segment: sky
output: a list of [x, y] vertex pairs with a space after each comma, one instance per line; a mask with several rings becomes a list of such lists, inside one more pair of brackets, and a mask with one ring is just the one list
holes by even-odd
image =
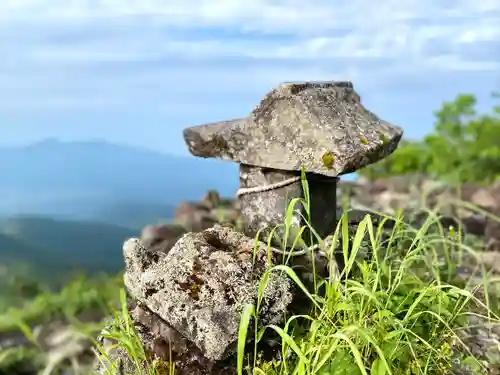
[[433, 113], [444, 100], [453, 100], [458, 93], [472, 93], [478, 97], [480, 110], [491, 107], [490, 92], [500, 89], [500, 0], [390, 0], [378, 1], [356, 0], [88, 0], [0, 0], [0, 112], [1, 128], [0, 145], [20, 145], [51, 138], [66, 140], [104, 139], [176, 154], [188, 154], [182, 136], [183, 127], [246, 116], [269, 90], [282, 82], [309, 80], [351, 80], [366, 107], [384, 119], [402, 127], [407, 138], [421, 137], [433, 128]]

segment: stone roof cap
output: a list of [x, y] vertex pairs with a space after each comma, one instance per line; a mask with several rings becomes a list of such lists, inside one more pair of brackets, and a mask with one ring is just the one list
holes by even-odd
[[332, 177], [351, 172], [382, 159], [395, 150], [404, 132], [401, 128], [380, 119], [361, 104], [360, 99], [351, 82], [320, 81], [320, 82], [285, 83], [270, 91], [246, 118], [220, 122], [186, 128], [184, 132], [184, 138], [192, 155], [208, 158], [213, 157], [268, 168], [297, 171], [304, 167], [306, 171]]

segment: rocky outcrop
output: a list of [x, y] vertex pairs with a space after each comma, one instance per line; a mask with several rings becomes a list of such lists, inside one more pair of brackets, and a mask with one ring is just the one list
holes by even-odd
[[[145, 347], [156, 358], [161, 359], [170, 355], [176, 369], [176, 374], [221, 374], [221, 363], [235, 355], [241, 315], [247, 304], [257, 305], [259, 294], [259, 283], [264, 273], [272, 267], [275, 255], [269, 256], [266, 243], [256, 242], [231, 228], [217, 225], [209, 229], [196, 233], [192, 232], [185, 235], [168, 251], [159, 252], [146, 247], [139, 239], [131, 239], [124, 244], [125, 272], [125, 284], [135, 306], [132, 315]], [[259, 325], [281, 324], [287, 312], [287, 307], [292, 301], [291, 282], [286, 275], [272, 270], [263, 293], [258, 316]], [[128, 357], [115, 352], [120, 362], [130, 368]], [[106, 368], [104, 364], [96, 370], [100, 373], [105, 373]], [[225, 371], [231, 371], [229, 366]]]
[[[360, 178], [356, 181], [340, 180], [337, 185], [337, 217], [341, 216], [343, 203], [347, 201], [349, 211], [349, 220], [353, 226], [360, 222], [366, 213], [379, 212], [383, 214], [394, 215], [400, 209], [406, 213], [406, 218], [417, 226], [421, 225], [428, 216], [428, 209], [437, 208], [445, 228], [451, 225], [457, 226], [459, 220], [466, 233], [475, 236], [482, 241], [487, 251], [500, 251], [500, 212], [500, 183], [485, 187], [469, 183], [455, 188], [419, 175], [408, 175], [370, 181]], [[147, 247], [171, 248], [182, 235], [191, 231], [195, 232], [210, 228], [216, 223], [223, 223], [239, 228], [241, 216], [237, 199], [221, 198], [217, 192], [209, 190], [199, 202], [180, 202], [173, 223], [149, 226], [144, 229], [141, 239]]]
[[[256, 304], [258, 292], [258, 284], [264, 273], [273, 264], [268, 264], [267, 247], [265, 243], [258, 243], [254, 258], [254, 241], [230, 228], [218, 225], [198, 233], [189, 233], [183, 236], [170, 250], [167, 254], [154, 252], [142, 245], [139, 240], [133, 239], [126, 242], [124, 246], [125, 268], [125, 285], [132, 297], [143, 305], [154, 311], [184, 337], [200, 348], [208, 359], [221, 360], [230, 354], [232, 346], [236, 341], [241, 314], [245, 305], [249, 303]], [[279, 324], [284, 317], [287, 305], [291, 302], [290, 282], [286, 277], [272, 274], [262, 302], [265, 314], [258, 320], [264, 324]]]
[[[355, 182], [340, 180], [338, 184], [338, 216], [340, 216], [343, 199], [348, 196], [350, 207], [356, 209], [349, 212], [349, 222], [354, 230], [366, 213], [373, 209], [385, 213], [394, 214], [399, 207], [411, 213], [428, 204], [432, 205], [443, 204], [442, 212], [461, 219], [468, 233], [476, 236], [490, 252], [481, 254], [479, 260], [489, 269], [500, 274], [500, 253], [496, 253], [500, 230], [498, 222], [486, 213], [496, 214], [500, 200], [500, 185], [486, 187], [469, 184], [457, 191], [422, 176], [399, 176], [392, 178], [374, 181], [359, 180]], [[178, 365], [193, 374], [204, 374], [209, 369], [214, 374], [230, 374], [234, 370], [233, 361], [228, 360], [214, 361], [205, 356], [202, 350], [171, 325], [143, 300], [135, 299], [130, 302], [129, 311], [136, 329], [152, 358], [165, 359], [170, 345], [174, 345]], [[215, 191], [209, 191], [199, 202], [184, 202], [178, 206], [189, 206], [192, 210], [190, 216], [178, 217], [174, 222], [148, 226], [141, 232], [140, 241], [151, 254], [160, 254], [158, 259], [165, 259], [181, 238], [185, 236], [193, 241], [195, 234], [213, 227], [214, 222], [224, 222], [237, 228], [240, 215], [236, 199], [220, 198]], [[73, 354], [82, 364], [83, 368], [89, 364], [89, 341], [81, 340], [68, 323], [56, 322], [40, 325], [34, 331], [43, 332], [39, 342], [52, 359], [62, 355], [69, 355], [66, 350], [69, 346], [66, 341], [52, 340], [52, 337], [63, 336], [67, 339], [75, 333], [72, 345], [80, 351]], [[464, 334], [475, 353], [486, 345], [495, 345], [499, 340], [496, 330], [487, 330], [476, 327]], [[0, 336], [0, 344], [3, 349], [22, 346], [30, 347], [31, 343], [20, 333], [7, 333]], [[464, 208], [448, 207], [456, 198], [483, 208], [486, 212], [477, 212]], [[115, 350], [113, 358], [118, 358], [126, 364], [128, 354]], [[33, 374], [36, 369], [28, 366], [24, 370], [19, 366], [19, 374]], [[469, 265], [475, 265], [477, 260], [470, 259]], [[207, 222], [199, 218], [211, 217]], [[177, 247], [186, 245], [185, 239]], [[418, 216], [414, 215], [415, 221], [418, 226]], [[424, 198], [424, 192], [428, 192], [428, 197]], [[425, 220], [425, 213], [419, 220]], [[190, 228], [200, 229], [191, 232]], [[189, 221], [188, 225], [180, 223]], [[444, 222], [449, 224], [455, 221]]]
[[[209, 191], [201, 203], [184, 202], [175, 211], [175, 222], [190, 232], [182, 235], [182, 230], [157, 226], [145, 229], [141, 239], [129, 240], [124, 246], [126, 288], [134, 302], [154, 314], [149, 323], [162, 320], [167, 342], [176, 337], [175, 354], [176, 373], [210, 375], [218, 363], [234, 355], [240, 321], [245, 305], [258, 305], [256, 320], [261, 324], [281, 324], [294, 297], [290, 281], [286, 275], [269, 271], [285, 251], [289, 249], [302, 225], [305, 211], [300, 206], [289, 212], [291, 231], [273, 228], [282, 225], [290, 202], [305, 195], [301, 179], [301, 170], [305, 170], [310, 186], [311, 214], [309, 221], [322, 238], [328, 236], [337, 223], [336, 186], [339, 175], [351, 172], [384, 158], [395, 150], [403, 133], [402, 129], [378, 118], [364, 107], [351, 82], [318, 82], [286, 83], [272, 89], [246, 118], [187, 128], [182, 133], [192, 155], [230, 160], [240, 164], [240, 188], [237, 193], [237, 206], [229, 203], [220, 211], [222, 201], [216, 192]], [[312, 272], [312, 257], [307, 251], [309, 246], [319, 246], [317, 240], [301, 240], [299, 247], [302, 255], [291, 257], [289, 265], [303, 267], [302, 275]], [[229, 227], [214, 225], [218, 222], [228, 221], [234, 226], [241, 217], [241, 232]], [[254, 239], [262, 230], [265, 242], [269, 234], [276, 232], [269, 245]], [[285, 233], [291, 234], [290, 241], [281, 250]], [[266, 288], [262, 289], [260, 282], [264, 274], [268, 275]], [[146, 327], [152, 338], [154, 327]], [[145, 346], [152, 350], [154, 345], [146, 341]], [[186, 350], [194, 346], [196, 350]]]
[[241, 215], [235, 201], [231, 199], [225, 199], [221, 198], [218, 192], [210, 189], [199, 202], [181, 202], [177, 207], [174, 214], [174, 222], [182, 226], [188, 231], [192, 231], [197, 232], [209, 228], [217, 223], [224, 223], [237, 226]]
[[[485, 250], [490, 251], [500, 250], [500, 184], [495, 184], [491, 186], [482, 186], [469, 183], [456, 187], [432, 180], [421, 175], [410, 175], [370, 181], [360, 178], [356, 182], [340, 181], [338, 188], [338, 195], [348, 200], [350, 208], [375, 210], [392, 216], [397, 210], [401, 209], [405, 212], [408, 219], [417, 217], [416, 213], [422, 212], [421, 217], [426, 218], [428, 209], [436, 209], [440, 215], [447, 217], [451, 221], [460, 221], [465, 232], [482, 240]], [[416, 225], [420, 224], [417, 220]]]
[[[214, 375], [236, 374], [234, 354], [241, 307], [245, 302], [254, 302], [256, 295], [256, 281], [266, 267], [266, 245], [259, 243], [260, 262], [253, 268], [250, 261], [254, 240], [228, 226], [208, 226], [199, 218], [214, 216], [213, 212], [231, 212], [233, 221], [239, 217], [237, 201], [226, 199], [222, 209], [211, 202], [222, 202], [214, 192], [208, 192], [202, 202], [184, 202], [181, 207], [191, 207], [190, 220], [200, 220], [191, 226], [202, 229], [197, 232], [189, 232], [177, 223], [146, 227], [140, 240], [132, 240], [123, 246], [126, 265], [125, 282], [131, 298], [129, 311], [136, 330], [151, 360], [173, 360], [179, 374]], [[460, 219], [468, 233], [491, 241], [484, 241], [485, 246], [494, 241], [498, 232], [493, 231], [497, 222], [487, 213], [494, 214], [500, 198], [497, 187], [485, 187], [469, 184], [457, 190], [421, 176], [400, 176], [393, 178], [375, 181], [360, 180], [355, 182], [339, 181], [337, 216], [342, 213], [343, 198], [348, 197], [349, 209], [348, 220], [353, 232], [366, 214], [374, 210], [393, 215], [399, 209], [403, 209], [417, 226], [422, 224], [428, 214], [414, 215], [425, 207], [441, 207], [443, 226], [456, 225]], [[299, 299], [285, 277], [277, 275], [264, 303], [262, 321], [279, 323], [286, 311], [294, 311], [292, 300]], [[460, 332], [460, 336], [477, 357], [496, 355], [496, 346], [500, 342], [497, 329], [486, 329], [487, 324], [471, 314], [471, 328]], [[470, 259], [466, 262], [472, 267], [478, 261], [495, 272], [500, 272], [500, 254], [483, 253], [481, 259]], [[136, 371], [125, 352], [114, 349], [111, 358], [121, 364], [123, 373]], [[481, 207], [485, 212], [479, 212], [455, 202], [459, 200]], [[465, 278], [473, 277], [466, 269], [460, 273]], [[106, 368], [105, 363], [97, 366], [101, 374]], [[392, 229], [392, 221], [387, 221], [387, 230]], [[223, 220], [223, 213], [217, 219]]]

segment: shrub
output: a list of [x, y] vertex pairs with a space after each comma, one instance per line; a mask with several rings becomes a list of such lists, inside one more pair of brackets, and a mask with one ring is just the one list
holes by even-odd
[[[357, 172], [362, 176], [373, 179], [395, 175], [420, 173], [455, 183], [469, 182], [490, 183], [500, 179], [500, 145], [498, 141], [500, 137], [500, 106], [494, 106], [490, 113], [478, 113], [476, 109], [477, 101], [474, 95], [458, 95], [453, 101], [445, 102], [440, 109], [435, 112], [436, 120], [433, 131], [421, 140], [402, 140], [400, 147], [391, 155], [378, 163], [365, 167]], [[497, 98], [499, 94], [492, 94], [493, 98]]]

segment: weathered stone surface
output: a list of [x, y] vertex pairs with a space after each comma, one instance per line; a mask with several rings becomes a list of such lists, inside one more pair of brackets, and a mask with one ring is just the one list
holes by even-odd
[[269, 92], [247, 118], [192, 127], [184, 129], [184, 138], [191, 153], [196, 156], [220, 158], [250, 165], [289, 171], [298, 171], [302, 168], [309, 172], [332, 177], [351, 172], [384, 158], [395, 150], [403, 133], [402, 129], [380, 119], [361, 104], [359, 96], [349, 82], [307, 82], [283, 84]]
[[218, 221], [212, 216], [211, 211], [204, 202], [181, 202], [177, 207], [175, 212], [174, 217], [175, 222], [185, 227], [189, 231], [200, 231], [208, 228], [212, 226]]
[[240, 218], [240, 213], [235, 204], [234, 200], [220, 197], [217, 191], [209, 190], [200, 202], [181, 202], [176, 208], [174, 215], [174, 222], [184, 227], [188, 231], [198, 232], [211, 227], [217, 223], [227, 223], [236, 226]]
[[[304, 194], [301, 181], [299, 180], [279, 188], [255, 193], [243, 194], [238, 197], [240, 209], [242, 213], [243, 227], [246, 234], [251, 237], [255, 237], [259, 232], [259, 238], [266, 242], [275, 227], [273, 244], [280, 247], [285, 234], [283, 225], [288, 207], [291, 201], [296, 198], [303, 198]], [[307, 174], [310, 197], [311, 214], [310, 223], [320, 236], [324, 237], [333, 232], [336, 224], [336, 186], [337, 178], [331, 178], [320, 175], [315, 175]], [[246, 165], [242, 164], [240, 168], [240, 186], [244, 189], [266, 186], [284, 181], [291, 178], [300, 177], [300, 172], [283, 171]], [[291, 247], [300, 228], [306, 224], [303, 219], [307, 214], [303, 205], [298, 202], [293, 212], [292, 225], [287, 243]], [[309, 238], [307, 230], [303, 238]]]
[[158, 251], [167, 253], [182, 235], [188, 232], [183, 226], [175, 224], [158, 224], [156, 225], [151, 225], [147, 226], [142, 230], [140, 239], [144, 246], [155, 251]]
[[[283, 225], [287, 208], [291, 199], [303, 197], [301, 182], [300, 180], [282, 187], [254, 194], [248, 194], [240, 195], [238, 198], [242, 215], [243, 227], [244, 232], [250, 237], [255, 237], [259, 232], [259, 240], [266, 242], [275, 225], [282, 225], [275, 230], [273, 240], [274, 245], [281, 245], [284, 235], [284, 230]], [[251, 188], [257, 186], [263, 186], [273, 184], [284, 181], [291, 178], [300, 176], [300, 172], [284, 171], [263, 168], [241, 164], [240, 167], [240, 184], [241, 188]], [[302, 222], [298, 213], [301, 207], [297, 204], [292, 223], [293, 229], [290, 234], [288, 241], [291, 245], [295, 239], [295, 235]]]
[[[105, 339], [102, 334], [98, 339], [99, 344], [103, 346], [111, 360], [118, 369], [117, 375], [139, 374], [148, 375], [152, 373], [153, 361], [157, 361], [157, 369], [172, 365], [175, 369], [175, 375], [237, 375], [235, 363], [229, 363], [212, 361], [205, 357], [199, 348], [181, 335], [156, 314], [144, 306], [133, 301], [128, 304], [128, 310], [138, 336], [142, 344], [147, 358], [140, 365], [141, 369], [138, 369], [127, 353], [113, 340]], [[111, 367], [110, 363], [102, 358], [95, 363], [93, 374], [107, 374]], [[156, 373], [164, 373], [157, 370]]]
[[[252, 262], [254, 240], [227, 227], [216, 226], [199, 233], [189, 233], [183, 236], [167, 254], [148, 250], [136, 239], [128, 240], [124, 246], [124, 253], [126, 268], [124, 279], [129, 293], [138, 301], [160, 317], [171, 327], [197, 346], [209, 360], [221, 360], [232, 353], [237, 336], [241, 313], [245, 303], [255, 303], [257, 297], [258, 283], [267, 266], [267, 249], [265, 244], [259, 242], [254, 266]], [[273, 272], [264, 296], [260, 319], [261, 324], [280, 323], [292, 298], [290, 291], [291, 281], [284, 275]]]
[[[468, 184], [460, 189], [455, 190], [419, 175], [368, 181], [361, 179], [355, 182], [341, 181], [337, 184], [339, 195], [338, 207], [345, 192], [350, 201], [352, 209], [348, 212], [349, 234], [354, 233], [359, 223], [366, 214], [371, 214], [373, 222], [377, 225], [379, 218], [370, 211], [364, 211], [358, 207], [373, 208], [386, 213], [393, 214], [397, 208], [402, 208], [415, 227], [420, 227], [429, 215], [421, 209], [426, 205], [450, 204], [459, 197], [468, 202], [479, 205], [495, 215], [499, 213], [489, 207], [495, 207], [500, 200], [499, 187], [481, 187]], [[225, 362], [231, 364], [222, 369], [220, 361], [209, 360], [200, 348], [150, 308], [140, 302], [129, 309], [136, 329], [144, 346], [152, 358], [165, 359], [167, 347], [172, 346], [177, 375], [234, 375], [234, 357], [229, 356]], [[464, 225], [466, 232], [481, 237], [485, 243], [496, 244], [495, 239], [500, 237], [496, 222], [479, 213], [473, 213], [463, 210], [454, 213], [458, 216], [441, 216], [441, 224], [445, 227], [457, 225], [457, 217]], [[493, 368], [488, 353], [497, 353], [498, 334], [489, 331], [481, 321], [478, 327], [470, 327], [462, 331], [461, 336], [469, 349], [482, 358]], [[242, 183], [242, 187], [262, 186], [296, 176], [299, 173], [278, 171], [247, 166], [243, 168], [248, 174], [246, 183]], [[500, 274], [500, 252], [480, 253], [477, 260], [466, 258], [460, 266], [459, 276], [467, 280], [473, 280], [478, 261], [486, 266], [487, 271]], [[256, 210], [253, 214], [246, 214], [247, 217], [258, 217], [255, 213], [261, 205], [256, 195], [250, 194], [242, 197], [248, 198], [249, 203], [244, 203], [242, 198], [235, 201], [221, 200], [217, 205], [209, 202], [217, 201], [215, 193], [211, 192], [201, 202], [204, 212], [214, 212], [216, 207], [238, 212], [238, 205]], [[149, 264], [167, 268], [168, 261], [164, 260], [165, 255], [172, 247], [152, 245], [144, 256], [145, 268], [142, 285], [146, 285], [148, 280], [154, 283], [160, 271], [151, 273]], [[299, 182], [287, 186], [288, 199], [282, 199], [280, 194], [271, 199], [267, 197], [267, 202], [275, 202], [276, 212], [285, 207], [290, 197], [303, 195]], [[310, 259], [306, 257], [299, 257], [293, 259], [296, 271], [308, 286], [308, 272]], [[294, 302], [287, 308], [295, 313], [300, 312], [308, 314], [311, 301], [294, 293]], [[112, 357], [120, 363], [125, 374], [127, 369], [134, 371], [123, 350], [115, 350]], [[315, 271], [321, 276], [326, 276], [326, 268], [320, 263], [324, 260], [320, 256], [316, 261]], [[388, 220], [383, 226], [390, 232], [394, 223]], [[330, 248], [332, 235], [325, 239], [325, 250]], [[268, 212], [262, 208], [257, 214], [270, 216]], [[341, 256], [337, 258], [339, 270], [343, 267]], [[274, 216], [262, 220], [266, 222], [280, 219]], [[335, 216], [340, 217], [341, 209], [337, 207]], [[248, 223], [255, 223], [258, 228], [259, 219]], [[308, 178], [310, 187], [312, 182], [311, 174]], [[426, 191], [432, 193], [424, 197]], [[187, 270], [190, 266], [180, 267]], [[337, 252], [342, 250], [340, 244]], [[178, 263], [173, 263], [175, 269]]]
[[209, 210], [212, 210], [218, 207], [221, 203], [221, 198], [219, 194], [216, 190], [209, 190], [202, 199], [201, 203], [205, 205]]

